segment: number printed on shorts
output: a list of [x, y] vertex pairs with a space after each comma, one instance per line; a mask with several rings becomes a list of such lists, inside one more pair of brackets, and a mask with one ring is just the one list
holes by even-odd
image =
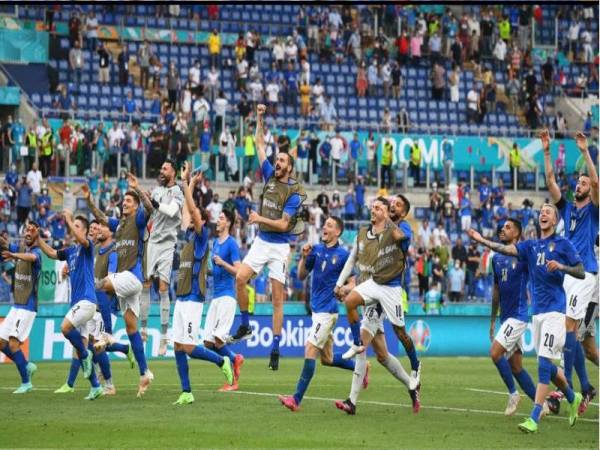
[[192, 332], [192, 322], [188, 322], [188, 334], [191, 334]]
[[553, 347], [554, 340], [554, 336], [553, 334], [545, 333], [545, 335], [544, 346], [549, 348]]
[[512, 326], [507, 324], [507, 325], [504, 330], [504, 335], [507, 337], [509, 337], [512, 333], [514, 329]]
[[402, 317], [402, 309], [401, 305], [396, 305], [395, 309], [396, 315], [398, 318]]
[[73, 307], [71, 311], [74, 316], [76, 313], [80, 308], [80, 307], [81, 306], [77, 305]]
[[21, 320], [20, 319], [16, 321], [15, 329], [18, 330]]
[[577, 295], [571, 295], [569, 299], [569, 306], [573, 308], [575, 308], [577, 304]]

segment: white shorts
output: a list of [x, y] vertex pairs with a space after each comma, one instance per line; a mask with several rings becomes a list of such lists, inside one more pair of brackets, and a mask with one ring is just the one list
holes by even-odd
[[501, 325], [494, 339], [505, 349], [507, 353], [506, 357], [509, 358], [517, 349], [523, 351], [522, 337], [527, 328], [527, 323], [514, 318], [507, 318]]
[[546, 312], [548, 313], [537, 314], [532, 317], [533, 333], [533, 342], [535, 350], [538, 356], [546, 357], [552, 360], [561, 358], [562, 353], [566, 337], [566, 333], [565, 314], [557, 312]]
[[101, 313], [97, 311], [94, 315], [92, 319], [88, 323], [88, 333], [86, 333], [96, 341], [100, 340], [105, 331], [104, 321], [103, 321]]
[[584, 318], [587, 310], [588, 303], [593, 299], [597, 289], [598, 279], [597, 275], [587, 272], [586, 271], [584, 280], [577, 279], [569, 275], [565, 275], [563, 285], [567, 301], [566, 316], [569, 318], [576, 320], [580, 320]]
[[328, 313], [316, 313], [312, 312], [312, 324], [307, 341], [319, 349], [322, 350], [325, 346], [332, 335], [332, 333], [338, 318], [338, 314]]
[[378, 334], [384, 334], [384, 322], [386, 315], [381, 306], [376, 304], [364, 308], [363, 315], [361, 322], [361, 329], [365, 330], [374, 337]]
[[87, 300], [81, 300], [72, 306], [66, 315], [65, 318], [79, 331], [83, 338], [87, 338], [94, 326], [93, 323], [87, 323], [92, 321], [97, 311], [97, 305]]
[[196, 345], [201, 321], [204, 302], [184, 301], [177, 300], [175, 304], [173, 315], [172, 338], [173, 342], [185, 345]]
[[356, 286], [353, 290], [357, 292], [363, 299], [366, 307], [376, 304], [380, 304], [387, 317], [392, 324], [401, 327], [405, 326], [402, 304], [403, 290], [401, 286], [389, 286], [377, 284], [373, 279], [369, 279], [364, 282]]
[[215, 343], [218, 338], [221, 342], [225, 342], [230, 333], [235, 316], [237, 302], [232, 296], [222, 296], [213, 299], [210, 303], [207, 314], [204, 327], [204, 341]]
[[596, 321], [598, 318], [598, 312], [599, 308], [597, 302], [589, 302], [588, 305], [586, 314], [583, 320], [580, 322], [578, 330], [578, 340], [582, 341], [590, 336], [595, 338], [596, 334]]
[[169, 284], [171, 279], [172, 266], [175, 246], [171, 243], [159, 243], [155, 244], [148, 241], [146, 252], [146, 272], [145, 276], [146, 280], [150, 280], [153, 277], [157, 277], [161, 280]]
[[22, 343], [28, 339], [37, 313], [35, 312], [20, 308], [11, 307], [8, 314], [0, 324], [0, 339], [7, 341], [12, 337], [15, 338]]
[[472, 216], [461, 216], [461, 230], [465, 231], [469, 229], [471, 226]]
[[143, 287], [142, 284], [136, 276], [131, 271], [125, 271], [109, 274], [108, 276], [112, 283], [119, 302], [119, 306], [122, 313], [124, 315], [127, 309], [132, 310], [136, 317], [139, 317], [140, 309], [140, 298]]
[[298, 158], [296, 162], [296, 171], [304, 174], [308, 172], [308, 158]]
[[256, 237], [243, 261], [243, 263], [251, 267], [256, 274], [260, 273], [266, 264], [269, 270], [269, 278], [274, 279], [285, 285], [286, 279], [286, 267], [290, 252], [290, 246], [286, 243], [272, 243], [264, 241], [260, 237]]

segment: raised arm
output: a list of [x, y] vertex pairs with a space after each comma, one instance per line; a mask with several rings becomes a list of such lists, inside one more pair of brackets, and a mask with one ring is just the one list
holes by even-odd
[[336, 289], [335, 287], [336, 296], [340, 289], [344, 285], [348, 278], [351, 274], [357, 258], [357, 252], [358, 242], [356, 242], [340, 274], [336, 283]]
[[540, 133], [540, 137], [542, 144], [544, 156], [544, 165], [546, 180], [546, 184], [550, 193], [553, 202], [556, 203], [561, 199], [561, 192], [556, 180], [551, 159], [550, 150], [550, 138], [548, 130], [544, 130]]
[[271, 219], [261, 216], [254, 210], [250, 210], [248, 218], [248, 224], [263, 224], [275, 229], [279, 232], [284, 232], [288, 231], [290, 223], [291, 217], [285, 211], [280, 219]]
[[306, 267], [306, 259], [312, 251], [312, 246], [309, 244], [305, 244], [302, 249], [301, 258], [298, 264], [298, 278], [301, 280], [305, 280], [310, 272]]
[[154, 209], [158, 209], [160, 205], [156, 202], [156, 206], [152, 201], [147, 194], [140, 189], [138, 181], [135, 175], [131, 173], [128, 173], [128, 182], [129, 186], [138, 196], [140, 200], [146, 211], [150, 212], [154, 210]]
[[256, 120], [255, 141], [256, 149], [259, 161], [261, 168], [263, 163], [266, 159], [266, 143], [264, 137], [264, 115], [266, 111], [266, 106], [262, 104], [258, 104], [256, 112]]
[[18, 259], [24, 261], [33, 263], [36, 262], [37, 258], [34, 254], [30, 253], [12, 252], [6, 250], [2, 252], [2, 258], [7, 259]]
[[587, 138], [583, 132], [578, 132], [575, 137], [576, 143], [585, 161], [588, 175], [590, 179], [591, 188], [590, 193], [592, 202], [597, 208], [599, 204], [599, 185], [598, 176], [595, 165], [592, 159], [588, 150], [587, 142]]
[[495, 324], [498, 312], [499, 307], [499, 303], [500, 297], [498, 284], [494, 283], [492, 294], [491, 316], [490, 319], [490, 341], [493, 342], [495, 335]]
[[195, 205], [192, 194], [192, 190], [196, 183], [202, 179], [202, 173], [196, 175], [190, 185], [190, 177], [191, 175], [189, 162], [185, 162], [182, 169], [182, 177], [183, 181], [182, 184], [185, 202], [191, 217], [196, 232], [200, 233], [205, 222], [203, 220], [199, 210]]
[[395, 241], [400, 241], [406, 239], [407, 239], [407, 237], [403, 230], [399, 229], [401, 228], [395, 224], [388, 215], [388, 217], [386, 221], [386, 226], [388, 226], [392, 228], [392, 236]]
[[37, 244], [44, 254], [46, 254], [49, 258], [54, 259], [58, 259], [57, 251], [47, 244], [41, 237], [42, 236], [38, 236]]
[[91, 211], [94, 216], [98, 221], [104, 225], [108, 225], [108, 219], [106, 215], [95, 205], [92, 199], [90, 191], [88, 186], [84, 184], [81, 188], [82, 193], [83, 197], [86, 201], [88, 207]]
[[499, 243], [491, 241], [482, 237], [479, 232], [473, 229], [469, 229], [468, 232], [469, 237], [479, 243], [497, 252], [510, 256], [518, 256], [517, 246], [513, 245], [506, 245]]
[[68, 228], [73, 235], [76, 241], [83, 246], [87, 248], [89, 247], [90, 243], [85, 233], [81, 230], [77, 229], [74, 225], [72, 212], [66, 209], [62, 212], [65, 219], [66, 224]]

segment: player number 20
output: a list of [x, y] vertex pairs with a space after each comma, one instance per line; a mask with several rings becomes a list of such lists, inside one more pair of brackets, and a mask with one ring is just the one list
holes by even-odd
[[543, 252], [539, 252], [541, 253], [537, 253], [537, 261], [536, 265], [545, 265], [545, 253]]
[[553, 334], [545, 333], [545, 335], [544, 346], [549, 347], [553, 347], [554, 340], [554, 336]]

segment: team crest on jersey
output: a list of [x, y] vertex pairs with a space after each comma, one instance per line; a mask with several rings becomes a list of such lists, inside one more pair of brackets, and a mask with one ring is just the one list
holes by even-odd
[[275, 183], [272, 181], [268, 183], [267, 188], [267, 192], [273, 192], [275, 188]]
[[553, 242], [551, 242], [548, 247], [549, 251], [552, 252], [554, 251], [555, 247], [555, 243]]
[[515, 270], [517, 265], [517, 260], [516, 258], [512, 258], [511, 262], [511, 266], [513, 270]]
[[334, 255], [332, 258], [332, 265], [335, 265], [337, 261], [337, 256]]

